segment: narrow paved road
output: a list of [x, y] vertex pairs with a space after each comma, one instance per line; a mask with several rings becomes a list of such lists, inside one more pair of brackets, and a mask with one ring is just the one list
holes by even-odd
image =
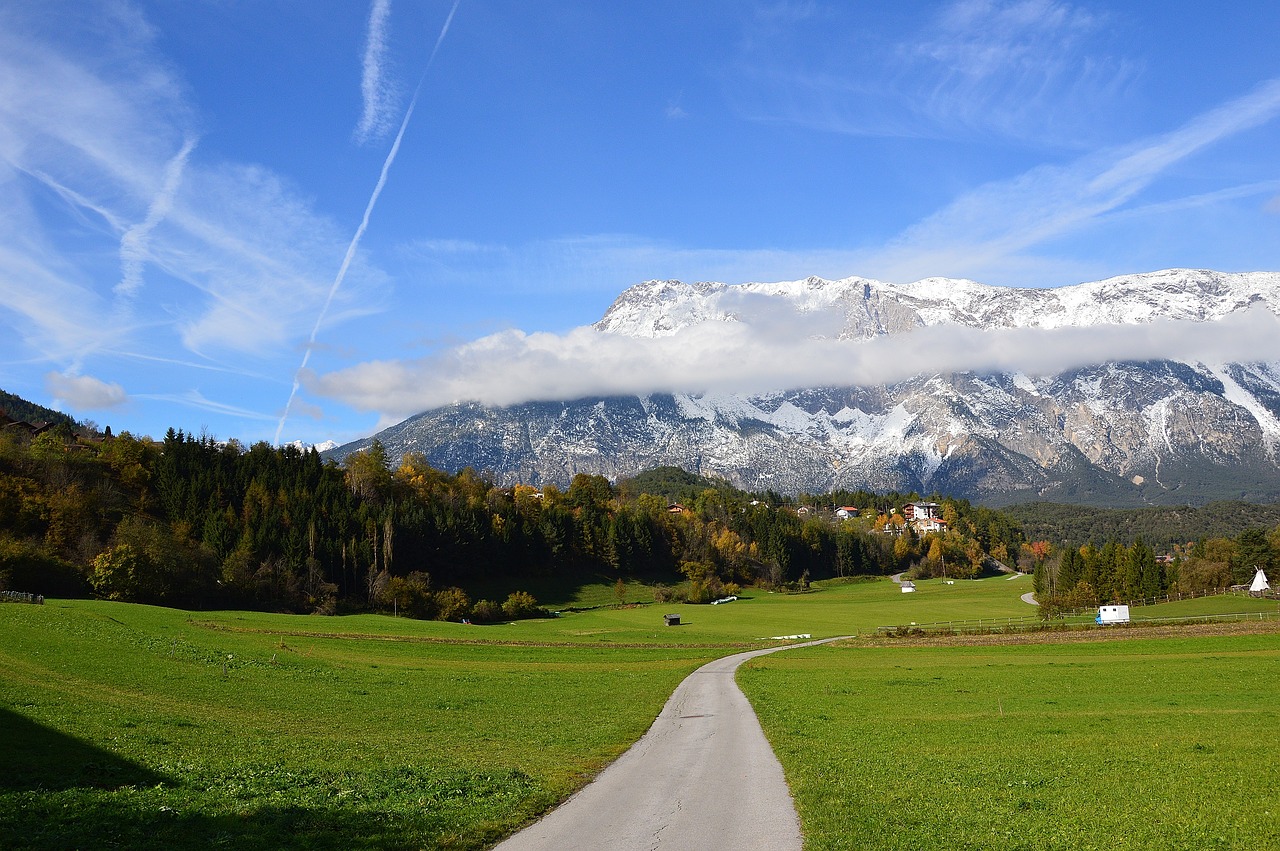
[[619, 851], [666, 849], [800, 851], [802, 844], [798, 818], [780, 766], [761, 729], [753, 709], [734, 681], [734, 672], [744, 661], [765, 654], [837, 640], [836, 638], [741, 653], [713, 661], [696, 670], [679, 685], [648, 732], [593, 781], [544, 818], [498, 845], [496, 851], [563, 851], [567, 849], [607, 849]]
[[1022, 595], [1021, 594], [1021, 599], [1025, 602], [1029, 604], [1038, 606], [1039, 604], [1035, 597], [1035, 592], [1028, 592]]

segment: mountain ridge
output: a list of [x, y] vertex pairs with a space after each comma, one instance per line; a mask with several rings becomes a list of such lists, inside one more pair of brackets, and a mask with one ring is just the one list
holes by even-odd
[[[811, 388], [753, 395], [659, 393], [489, 407], [467, 402], [423, 412], [376, 435], [393, 459], [414, 450], [445, 470], [469, 465], [503, 483], [564, 484], [578, 471], [621, 478], [655, 466], [671, 465], [719, 477], [750, 490], [822, 492], [840, 488], [943, 492], [995, 505], [1038, 499], [1116, 506], [1203, 502], [1215, 499], [1280, 500], [1280, 366], [1267, 359], [1246, 363], [1207, 363], [1160, 359], [1101, 363], [1044, 375], [944, 370], [881, 385]], [[932, 326], [1050, 329], [1218, 320], [1258, 306], [1280, 314], [1280, 272], [1231, 273], [1174, 269], [1045, 290], [992, 287], [972, 281], [934, 278], [900, 286], [858, 277], [740, 285], [651, 280], [623, 291], [594, 327], [602, 333], [638, 338], [668, 336], [704, 322], [750, 322], [790, 314], [805, 319], [805, 327], [840, 339], [873, 340]], [[371, 438], [333, 450], [338, 459], [369, 444]]]
[[[734, 321], [732, 305], [721, 305], [723, 300], [752, 295], [788, 299], [801, 312], [864, 305], [867, 315], [882, 322], [861, 323], [856, 311], [845, 316], [851, 322], [841, 333], [866, 338], [932, 325], [957, 324], [973, 327], [1078, 327], [1100, 324], [1134, 324], [1158, 318], [1197, 321], [1219, 319], [1261, 301], [1273, 313], [1280, 313], [1280, 272], [1225, 273], [1198, 269], [1168, 269], [1054, 288], [1020, 288], [985, 285], [966, 279], [928, 278], [909, 284], [891, 284], [857, 276], [832, 281], [814, 277], [798, 281], [730, 285], [712, 282], [646, 281], [624, 290], [595, 325], [598, 330], [637, 337], [669, 335], [698, 321]], [[1146, 297], [1134, 300], [1135, 291]]]

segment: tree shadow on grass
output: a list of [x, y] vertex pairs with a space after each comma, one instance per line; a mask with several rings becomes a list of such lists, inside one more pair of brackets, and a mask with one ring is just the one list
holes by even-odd
[[[266, 765], [245, 772], [171, 776], [148, 768], [0, 707], [0, 849], [93, 848], [375, 849], [386, 848], [483, 848], [552, 802], [547, 790], [519, 771], [502, 771], [485, 774], [424, 769], [388, 769], [350, 774], [294, 771]], [[242, 788], [256, 778], [261, 781], [250, 791]]]
[[9, 849], [97, 848], [153, 849], [225, 848], [239, 851], [285, 849], [320, 849], [481, 848], [501, 835], [469, 837], [457, 834], [442, 835], [404, 824], [384, 814], [287, 806], [260, 806], [223, 814], [187, 813], [141, 801], [125, 800], [99, 794], [85, 800], [61, 801], [54, 795], [23, 806], [20, 812], [6, 812], [0, 807], [0, 846]]
[[152, 786], [170, 780], [165, 776], [74, 737], [46, 727], [8, 709], [0, 708], [0, 760], [4, 770], [0, 772], [0, 791], [52, 791], [79, 788], [114, 789], [126, 786]]

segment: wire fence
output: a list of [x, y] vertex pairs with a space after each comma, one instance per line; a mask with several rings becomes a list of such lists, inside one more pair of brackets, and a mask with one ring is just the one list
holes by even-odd
[[40, 595], [23, 592], [11, 591], [0, 591], [0, 602], [7, 602], [30, 603], [40, 605], [44, 604], [44, 597]]

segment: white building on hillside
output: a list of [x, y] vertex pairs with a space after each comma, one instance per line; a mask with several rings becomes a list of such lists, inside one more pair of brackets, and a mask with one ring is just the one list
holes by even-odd
[[902, 508], [901, 514], [909, 521], [928, 519], [937, 517], [939, 513], [939, 504], [931, 502], [914, 502], [905, 504]]

